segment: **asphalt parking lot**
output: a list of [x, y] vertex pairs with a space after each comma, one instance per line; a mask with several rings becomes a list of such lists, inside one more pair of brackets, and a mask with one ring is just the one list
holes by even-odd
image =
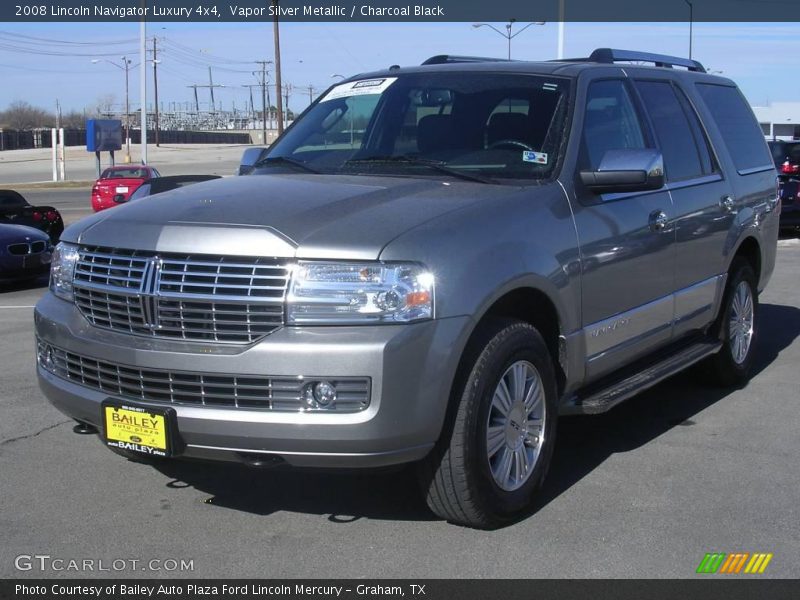
[[[800, 399], [800, 243], [795, 239], [781, 240], [775, 275], [762, 300], [756, 375], [745, 389], [723, 391], [698, 385], [689, 374], [677, 376], [602, 416], [561, 419], [555, 457], [545, 491], [533, 514], [513, 525], [493, 532], [468, 530], [433, 518], [419, 497], [410, 471], [338, 474], [290, 471], [255, 471], [244, 468], [168, 461], [155, 467], [126, 460], [106, 450], [94, 436], [75, 435], [72, 422], [47, 403], [35, 382], [32, 307], [45, 290], [46, 281], [0, 287], [0, 532], [0, 577], [64, 576], [65, 572], [15, 569], [15, 556], [40, 554], [63, 559], [139, 560], [138, 566], [114, 572], [65, 573], [73, 576], [141, 576], [141, 565], [150, 560], [193, 560], [193, 572], [147, 571], [146, 576], [381, 578], [635, 577], [640, 578], [691, 577], [706, 552], [773, 552], [765, 577], [800, 577], [800, 444], [798, 406]], [[82, 215], [89, 205], [85, 190], [56, 196], [68, 222]], [[36, 191], [29, 200], [43, 203], [46, 192]]]

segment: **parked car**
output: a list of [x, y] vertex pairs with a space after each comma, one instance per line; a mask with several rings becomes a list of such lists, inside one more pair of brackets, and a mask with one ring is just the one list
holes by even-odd
[[214, 175], [180, 175], [176, 176], [169, 176], [152, 179], [144, 183], [132, 193], [126, 201], [131, 201], [180, 188], [196, 183], [220, 178], [220, 176]]
[[8, 224], [23, 225], [35, 228], [47, 234], [52, 242], [57, 242], [64, 229], [63, 219], [58, 210], [51, 206], [32, 206], [18, 191], [7, 190], [0, 190], [0, 224]]
[[244, 150], [236, 175], [246, 175], [251, 173], [255, 170], [255, 166], [265, 155], [268, 149], [265, 147], [252, 147]]
[[52, 246], [49, 236], [41, 230], [23, 225], [13, 225], [0, 223], [0, 279], [23, 279], [37, 277], [47, 272], [50, 266]]
[[131, 455], [233, 461], [255, 466], [369, 467], [415, 463], [428, 505], [439, 517], [474, 527], [496, 527], [526, 512], [550, 467], [559, 415], [601, 413], [687, 367], [701, 363], [705, 378], [723, 386], [742, 385], [752, 373], [760, 296], [774, 269], [779, 228], [774, 165], [760, 128], [744, 96], [731, 80], [706, 73], [698, 61], [602, 48], [585, 59], [555, 62], [514, 62], [438, 55], [418, 67], [386, 69], [335, 83], [272, 145], [252, 175], [204, 182], [68, 227], [56, 252], [49, 291], [35, 307], [39, 382], [50, 402], [88, 429], [97, 428], [108, 447]]
[[125, 202], [136, 189], [145, 182], [161, 176], [155, 168], [144, 165], [127, 165], [110, 167], [106, 169], [92, 187], [91, 199], [93, 211], [98, 212], [113, 207], [120, 203]]
[[778, 172], [778, 192], [782, 206], [780, 220], [781, 228], [787, 230], [797, 230], [800, 226], [800, 141], [796, 142], [773, 141], [769, 143]]

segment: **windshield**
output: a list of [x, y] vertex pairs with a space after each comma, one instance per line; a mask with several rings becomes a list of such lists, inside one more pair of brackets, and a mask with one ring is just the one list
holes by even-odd
[[430, 176], [453, 176], [478, 181], [547, 179], [552, 176], [564, 138], [569, 81], [561, 78], [521, 74], [446, 73], [438, 72], [359, 80], [335, 86], [311, 107], [259, 163], [259, 167], [301, 172]]

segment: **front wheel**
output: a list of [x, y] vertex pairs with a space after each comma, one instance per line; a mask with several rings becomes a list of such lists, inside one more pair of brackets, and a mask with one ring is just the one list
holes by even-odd
[[523, 322], [503, 321], [482, 332], [483, 346], [473, 349], [478, 355], [458, 389], [461, 393], [452, 423], [435, 449], [422, 465], [422, 480], [429, 507], [439, 516], [449, 521], [477, 528], [495, 527], [509, 521], [529, 507], [547, 472], [553, 450], [557, 415], [555, 378], [552, 360], [541, 336], [533, 326]]

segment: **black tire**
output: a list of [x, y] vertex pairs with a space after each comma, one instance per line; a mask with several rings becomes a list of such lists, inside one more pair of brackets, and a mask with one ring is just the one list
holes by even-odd
[[[557, 412], [557, 392], [553, 363], [542, 337], [534, 327], [522, 322], [505, 320], [494, 323], [479, 333], [477, 341], [468, 352], [465, 365], [454, 389], [455, 402], [449, 423], [436, 447], [420, 466], [420, 477], [428, 505], [435, 514], [451, 522], [482, 529], [494, 528], [510, 521], [529, 508], [535, 493], [541, 487], [551, 460], [555, 439]], [[525, 482], [517, 489], [507, 492], [497, 484], [490, 469], [486, 437], [492, 399], [500, 380], [511, 365], [523, 360], [534, 367], [542, 384], [545, 414], [542, 440], [538, 457]]]
[[[719, 316], [711, 331], [722, 342], [722, 347], [718, 353], [710, 357], [700, 365], [701, 376], [709, 384], [724, 387], [742, 386], [748, 382], [752, 373], [758, 329], [759, 306], [756, 275], [749, 262], [742, 259], [735, 259], [731, 267]], [[733, 308], [735, 292], [742, 282], [749, 287], [753, 305], [753, 332], [746, 355], [743, 360], [734, 360], [734, 345], [729, 324]]]

